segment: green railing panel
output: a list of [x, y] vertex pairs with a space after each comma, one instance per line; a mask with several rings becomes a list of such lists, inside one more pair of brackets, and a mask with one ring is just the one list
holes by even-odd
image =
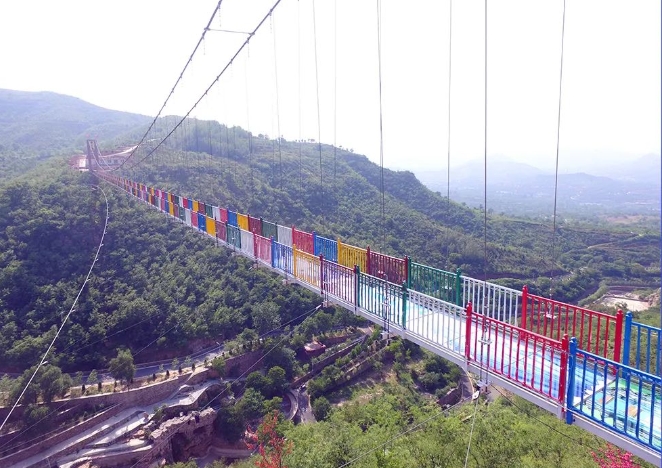
[[241, 248], [241, 239], [240, 230], [238, 227], [227, 225], [226, 227], [227, 243], [237, 248]]
[[262, 236], [268, 238], [272, 238], [272, 236], [277, 243], [278, 241], [278, 229], [276, 224], [266, 221], [262, 220]]
[[438, 269], [414, 262], [410, 261], [407, 285], [409, 289], [441, 300], [459, 305], [459, 301], [462, 299], [460, 277], [459, 270], [457, 273], [453, 273]]

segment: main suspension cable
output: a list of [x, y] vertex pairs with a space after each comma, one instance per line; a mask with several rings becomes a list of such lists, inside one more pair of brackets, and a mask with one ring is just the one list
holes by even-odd
[[451, 141], [451, 90], [452, 68], [452, 10], [453, 0], [449, 0], [449, 48], [448, 71], [448, 109], [447, 150], [447, 200], [448, 214], [450, 214], [450, 163]]
[[249, 190], [250, 194], [249, 206], [249, 210], [253, 210], [254, 189], [255, 185], [254, 180], [253, 154], [252, 141], [252, 134], [250, 128], [250, 110], [249, 91], [248, 68], [249, 55], [247, 52], [244, 62], [245, 89], [246, 109], [247, 134], [248, 150], [248, 157], [250, 177], [250, 186]]
[[189, 116], [196, 108], [214, 86], [231, 66], [240, 53], [247, 47], [251, 39], [259, 30], [267, 20], [282, 0], [277, 0], [270, 9], [253, 30], [250, 34], [249, 32], [246, 39], [229, 60], [220, 72], [184, 116], [177, 122], [175, 126], [151, 151], [132, 166], [130, 167], [132, 168], [140, 164], [154, 153], [174, 132]]
[[149, 133], [157, 121], [176, 89], [188, 67], [192, 61], [197, 50], [204, 41], [206, 33], [209, 30], [215, 16], [220, 9], [223, 0], [219, 0], [207, 24], [203, 30], [202, 34], [180, 74], [157, 114], [142, 137], [139, 143], [125, 160], [117, 167], [112, 170], [119, 170], [132, 158], [137, 150], [145, 141]]

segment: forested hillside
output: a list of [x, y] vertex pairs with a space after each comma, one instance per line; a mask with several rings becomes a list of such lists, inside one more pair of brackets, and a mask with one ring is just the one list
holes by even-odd
[[[106, 186], [110, 207], [110, 222], [99, 260], [69, 324], [58, 339], [52, 360], [65, 369], [102, 367], [118, 346], [128, 346], [136, 353], [150, 344], [149, 352], [172, 348], [183, 348], [193, 339], [228, 339], [260, 320], [282, 323], [318, 305], [320, 298], [299, 288], [287, 287], [275, 276], [251, 267], [250, 262], [232, 255], [178, 223], [174, 223]], [[71, 305], [89, 267], [102, 232], [105, 215], [105, 203], [102, 194], [90, 187], [91, 175], [72, 172], [57, 161], [0, 188], [0, 323], [0, 360], [3, 370], [20, 370], [37, 361]], [[265, 304], [277, 304], [277, 310], [273, 309]]]
[[[659, 234], [580, 229], [559, 224], [555, 259], [550, 258], [551, 227], [542, 224], [490, 216], [487, 222], [488, 258], [483, 257], [483, 213], [449, 201], [425, 188], [410, 172], [384, 171], [384, 221], [382, 230], [380, 168], [361, 155], [323, 145], [320, 157], [317, 144], [268, 140], [261, 136], [251, 138], [243, 129], [188, 119], [167, 144], [126, 176], [177, 193], [305, 229], [353, 243], [449, 270], [458, 268], [475, 277], [489, 276], [518, 289], [527, 282], [534, 291], [548, 292], [550, 272], [554, 270], [556, 297], [575, 301], [592, 293], [605, 278], [654, 286], [659, 272]], [[255, 270], [175, 223], [171, 223], [107, 187], [111, 208], [109, 232], [95, 275], [83, 297], [72, 324], [59, 344], [59, 350], [96, 343], [78, 356], [68, 352], [62, 366], [99, 366], [117, 345], [131, 343], [134, 351], [156, 340], [155, 346], [176, 346], [194, 338], [234, 334], [251, 325], [251, 314], [261, 301], [277, 301], [284, 320], [309, 307], [315, 298], [284, 287], [274, 278]], [[89, 177], [65, 170], [64, 159], [57, 158], [0, 188], [1, 309], [0, 360], [10, 369], [33, 361], [70, 302], [86, 270], [101, 229], [102, 197], [89, 189]], [[102, 125], [107, 148], [139, 139], [141, 117], [104, 110], [60, 95], [45, 101], [27, 92], [27, 99], [5, 92], [12, 100], [13, 121], [20, 129], [1, 134], [0, 143], [5, 149], [25, 135], [27, 151], [36, 155], [49, 134], [65, 121], [68, 130], [59, 134], [63, 145], [74, 145], [82, 130]], [[161, 119], [156, 126], [163, 134], [171, 129], [175, 118]], [[132, 326], [119, 337], [102, 342], [101, 338]], [[259, 280], [261, 293], [251, 292], [251, 286]]]

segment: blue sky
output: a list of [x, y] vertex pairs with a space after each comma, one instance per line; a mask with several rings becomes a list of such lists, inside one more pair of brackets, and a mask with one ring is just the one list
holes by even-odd
[[[318, 139], [317, 92], [319, 80], [321, 139], [365, 154], [375, 161], [379, 159], [379, 137], [376, 0], [315, 0], [318, 76], [316, 81], [313, 26], [313, 0], [283, 0], [272, 18], [252, 40], [247, 54], [243, 54], [193, 115], [248, 127], [255, 133], [277, 134], [278, 123], [285, 138]], [[160, 108], [216, 5], [217, 0], [154, 0], [101, 2], [84, 0], [1, 2], [0, 7], [0, 64], [0, 88], [46, 90], [72, 95], [105, 107], [153, 116]], [[660, 152], [660, 2], [655, 0], [567, 0], [560, 156], [561, 170]], [[503, 157], [551, 168], [555, 158], [562, 1], [491, 0], [488, 6], [488, 158]], [[388, 167], [445, 169], [448, 138], [448, 45], [449, 1], [411, 0], [398, 2], [382, 0], [382, 53], [385, 163]], [[475, 0], [453, 1], [451, 114], [451, 165], [482, 157], [484, 144], [484, 2]], [[188, 110], [244, 39], [243, 35], [211, 31], [165, 113], [178, 115]], [[224, 0], [212, 28], [251, 31], [273, 2], [262, 0]], [[274, 82], [278, 68], [278, 94]], [[276, 42], [276, 67], [274, 63], [274, 37]]]

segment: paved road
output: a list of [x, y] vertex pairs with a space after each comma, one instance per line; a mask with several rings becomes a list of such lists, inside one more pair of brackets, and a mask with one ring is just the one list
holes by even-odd
[[312, 409], [310, 405], [310, 398], [305, 390], [301, 390], [293, 389], [292, 392], [297, 396], [299, 407], [299, 415], [301, 423], [312, 423], [317, 422], [312, 412]]

